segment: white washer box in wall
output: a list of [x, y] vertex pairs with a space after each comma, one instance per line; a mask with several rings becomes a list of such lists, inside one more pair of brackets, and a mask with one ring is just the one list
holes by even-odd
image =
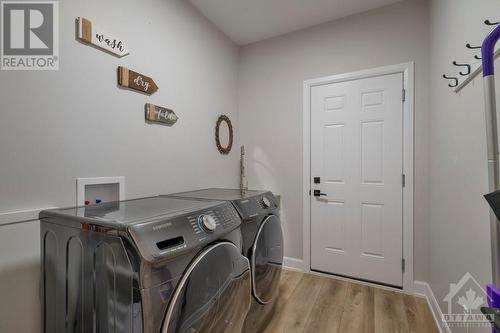
[[95, 200], [100, 200], [101, 202], [120, 201], [125, 200], [125, 177], [100, 177], [96, 178], [77, 178], [77, 199], [76, 206], [84, 206], [87, 199], [92, 204], [98, 203]]

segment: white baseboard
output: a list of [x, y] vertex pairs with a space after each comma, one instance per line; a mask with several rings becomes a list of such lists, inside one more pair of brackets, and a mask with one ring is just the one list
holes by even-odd
[[303, 260], [289, 257], [284, 257], [283, 260], [283, 268], [289, 270], [295, 271], [302, 272], [304, 271], [303, 264]]
[[414, 281], [414, 293], [418, 295], [424, 296], [427, 300], [429, 306], [433, 315], [436, 324], [440, 332], [441, 333], [451, 333], [451, 331], [447, 324], [443, 325], [441, 318], [443, 318], [443, 314], [440, 307], [438, 302], [430, 286], [427, 282], [419, 281]]

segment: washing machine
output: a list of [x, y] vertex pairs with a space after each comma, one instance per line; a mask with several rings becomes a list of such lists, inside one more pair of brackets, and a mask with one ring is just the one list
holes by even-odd
[[147, 333], [241, 332], [251, 304], [251, 274], [249, 261], [242, 253], [241, 219], [233, 206], [227, 202], [219, 201], [210, 202], [162, 197], [155, 197], [127, 201], [107, 203], [83, 207], [44, 211], [40, 213], [42, 264], [42, 304], [43, 332], [52, 333], [86, 332]]
[[252, 290], [253, 300], [251, 309], [245, 321], [244, 333], [254, 333], [262, 331], [271, 318], [274, 312], [278, 295], [283, 259], [283, 238], [279, 212], [279, 201], [270, 191], [247, 191], [242, 195], [239, 189], [229, 189], [211, 188], [194, 191], [180, 193], [169, 195], [172, 197], [196, 199], [204, 201], [230, 201], [242, 219], [241, 229], [243, 237], [243, 253], [250, 261], [252, 280]]

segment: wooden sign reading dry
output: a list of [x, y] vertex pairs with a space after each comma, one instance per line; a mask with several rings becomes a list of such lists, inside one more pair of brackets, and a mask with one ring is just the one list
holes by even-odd
[[178, 121], [178, 117], [173, 110], [162, 107], [150, 103], [146, 103], [146, 120], [150, 122], [154, 122], [163, 123], [170, 126], [174, 125]]
[[78, 38], [82, 41], [88, 44], [91, 44], [95, 46], [120, 57], [122, 57], [129, 54], [129, 53], [125, 46], [123, 41], [102, 30], [102, 29], [94, 24], [89, 20], [80, 16], [77, 20], [78, 34]]
[[123, 87], [128, 88], [150, 95], [154, 93], [158, 90], [158, 86], [156, 84], [153, 79], [147, 76], [130, 70], [124, 67], [120, 66], [118, 68], [118, 84]]

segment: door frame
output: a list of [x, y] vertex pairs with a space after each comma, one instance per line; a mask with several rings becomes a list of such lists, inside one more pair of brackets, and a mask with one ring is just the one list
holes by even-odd
[[303, 270], [311, 273], [311, 202], [312, 198], [310, 194], [311, 174], [311, 89], [316, 86], [386, 75], [403, 73], [403, 87], [406, 93], [403, 105], [403, 172], [406, 176], [405, 188], [403, 186], [403, 233], [402, 237], [403, 245], [402, 251], [405, 262], [405, 269], [403, 273], [403, 291], [413, 292], [414, 274], [414, 206], [413, 202], [414, 198], [414, 62], [403, 63], [348, 73], [330, 76], [307, 80], [303, 82]]

